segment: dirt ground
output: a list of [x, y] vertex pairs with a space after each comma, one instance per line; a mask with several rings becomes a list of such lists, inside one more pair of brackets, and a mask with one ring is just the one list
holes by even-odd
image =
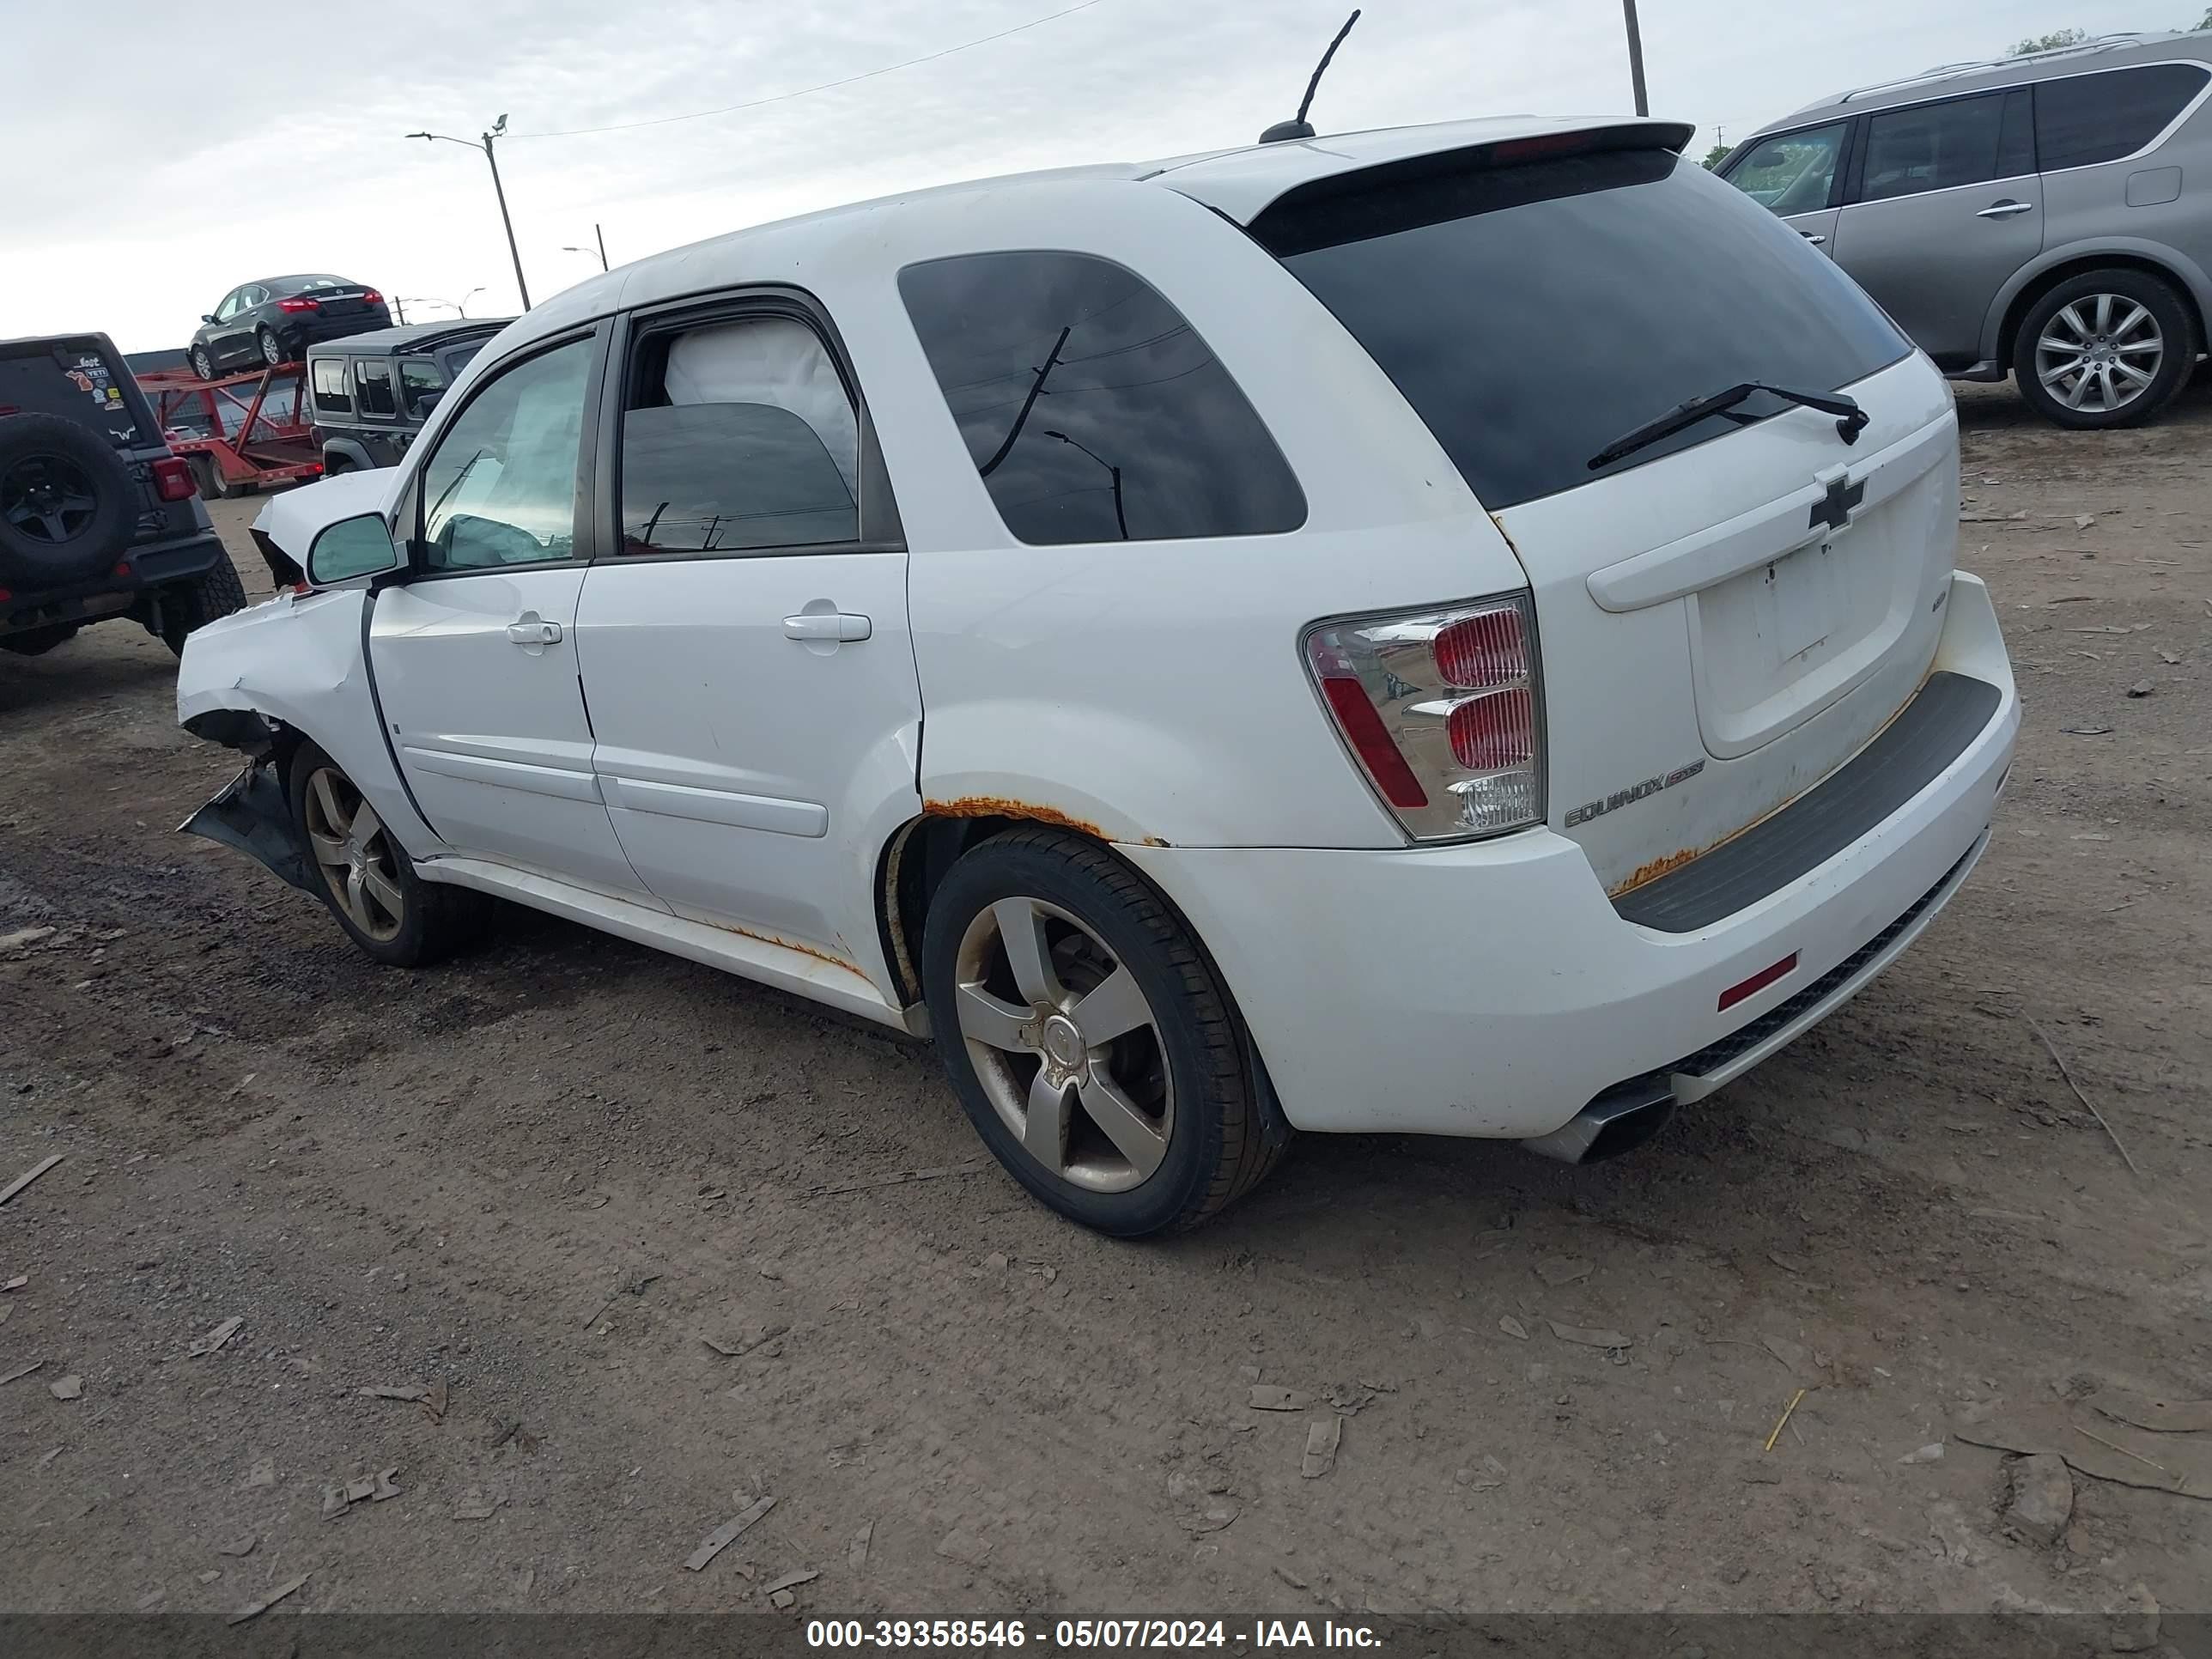
[[[2008, 1514], [2006, 1457], [1947, 1432], [1955, 1423], [2099, 1394], [2212, 1395], [2212, 375], [2149, 430], [2065, 434], [2033, 422], [2008, 389], [1967, 390], [1964, 562], [1994, 587], [2028, 710], [1990, 855], [1938, 925], [1850, 1008], [1623, 1162], [1576, 1171], [1484, 1143], [1304, 1138], [1254, 1200], [1184, 1240], [1118, 1245], [1063, 1225], [984, 1163], [927, 1050], [711, 971], [517, 910], [478, 955], [417, 975], [361, 959], [320, 908], [239, 855], [172, 831], [235, 767], [173, 726], [171, 658], [127, 625], [104, 625], [39, 660], [0, 657], [0, 930], [58, 930], [0, 952], [0, 1182], [54, 1152], [66, 1158], [0, 1212], [0, 1608], [234, 1610], [306, 1572], [285, 1611], [757, 1607], [782, 1574], [815, 1569], [789, 1615], [1275, 1610], [2212, 1608], [2212, 1502], [2080, 1475], [2054, 1543]], [[775, 1507], [702, 1571], [684, 1558], [757, 1497]], [[326, 1489], [392, 1469], [398, 1495], [324, 1518]], [[1309, 1422], [1345, 1413], [1334, 1470], [1301, 1478]], [[251, 586], [250, 501], [215, 508]], [[2072, 1093], [2029, 1023], [2046, 1032], [2136, 1166]], [[1304, 1411], [1251, 1410], [1255, 1382], [1310, 1396]], [[1548, 1322], [1625, 1336], [1615, 1351], [1559, 1339]], [[434, 1389], [430, 1405], [363, 1395], [374, 1387]]]

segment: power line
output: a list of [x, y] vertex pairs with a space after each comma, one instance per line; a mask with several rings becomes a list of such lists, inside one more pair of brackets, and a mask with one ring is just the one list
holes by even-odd
[[1031, 29], [1098, 4], [1102, 0], [1079, 0], [1079, 3], [995, 33], [878, 69], [817, 84], [726, 106], [649, 119], [580, 129], [512, 134], [513, 139], [580, 136], [633, 130], [737, 112], [849, 85], [942, 58]]

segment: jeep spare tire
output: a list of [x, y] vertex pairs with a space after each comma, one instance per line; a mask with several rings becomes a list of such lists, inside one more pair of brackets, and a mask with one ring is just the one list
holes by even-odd
[[130, 544], [136, 528], [139, 495], [126, 464], [99, 434], [64, 418], [40, 414], [0, 416], [0, 585], [30, 589], [88, 580], [109, 568]]

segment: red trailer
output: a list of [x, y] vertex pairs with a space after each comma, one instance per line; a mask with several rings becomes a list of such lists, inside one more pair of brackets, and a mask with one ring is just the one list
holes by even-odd
[[203, 382], [188, 368], [152, 370], [137, 377], [173, 450], [191, 465], [203, 495], [225, 497], [282, 483], [315, 479], [323, 475], [319, 449], [310, 436], [305, 364], [295, 362]]

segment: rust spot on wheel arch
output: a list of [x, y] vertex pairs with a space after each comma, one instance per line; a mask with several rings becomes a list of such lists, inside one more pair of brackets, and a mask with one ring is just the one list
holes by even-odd
[[[967, 796], [947, 801], [925, 800], [925, 815], [951, 817], [1001, 817], [1027, 820], [1079, 832], [1099, 840], [1110, 842], [1117, 839], [1093, 823], [1078, 818], [1055, 808], [996, 796]], [[1147, 847], [1165, 847], [1170, 843], [1153, 836], [1143, 836], [1139, 842]]]

